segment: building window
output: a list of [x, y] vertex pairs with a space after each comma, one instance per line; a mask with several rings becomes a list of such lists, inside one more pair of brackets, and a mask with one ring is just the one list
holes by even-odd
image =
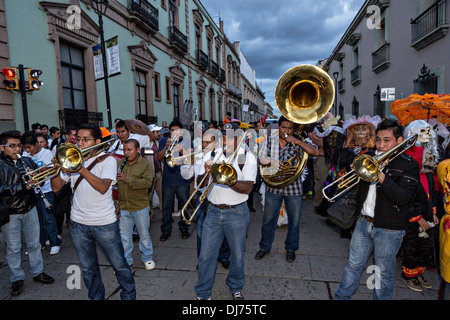
[[378, 115], [381, 117], [385, 117], [386, 107], [386, 103], [385, 101], [381, 101], [381, 89], [379, 85], [378, 84], [376, 91], [374, 95], [374, 115]]
[[161, 101], [161, 91], [160, 78], [160, 74], [155, 72], [154, 75], [154, 90], [155, 100], [157, 101]]
[[204, 93], [200, 92], [198, 94], [198, 111], [197, 109], [198, 119], [196, 120], [203, 120], [203, 94]]
[[174, 118], [180, 119], [180, 113], [179, 94], [179, 85], [175, 84], [173, 86], [173, 96], [174, 114]]
[[171, 103], [171, 99], [170, 84], [171, 81], [170, 78], [166, 77], [166, 82], [165, 80], [166, 88], [166, 101], [167, 103]]
[[209, 93], [210, 111], [210, 121], [213, 121], [214, 119], [214, 105], [213, 100], [214, 102], [213, 98], [214, 99], [213, 91], [210, 91]]
[[356, 98], [356, 96], [354, 96], [352, 103], [352, 115], [354, 115], [357, 119], [359, 116], [359, 102]]
[[136, 71], [136, 86], [137, 98], [138, 114], [145, 115], [147, 115], [147, 89], [146, 74], [142, 72], [138, 71]]
[[417, 94], [423, 95], [427, 93], [430, 94], [437, 94], [438, 92], [438, 81], [439, 77], [433, 72], [431, 72], [425, 64], [424, 64], [420, 71], [420, 73], [417, 78], [413, 81], [414, 83], [414, 92], [419, 93]]
[[61, 69], [62, 82], [64, 106], [65, 109], [87, 110], [85, 74], [85, 68], [83, 54], [83, 50], [77, 47], [61, 42], [60, 45]]

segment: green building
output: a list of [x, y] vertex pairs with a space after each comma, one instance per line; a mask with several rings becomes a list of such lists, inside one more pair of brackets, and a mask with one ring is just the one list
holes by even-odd
[[[40, 89], [25, 93], [27, 107], [24, 114], [22, 94], [18, 91], [6, 90], [4, 85], [0, 84], [0, 132], [9, 129], [24, 131], [36, 122], [62, 128], [86, 122], [92, 122], [107, 127], [117, 118], [126, 119], [138, 119], [148, 124], [169, 122], [178, 117], [185, 125], [197, 120], [205, 120], [219, 123], [224, 120], [226, 112], [230, 111], [233, 117], [241, 118], [243, 100], [241, 88], [240, 65], [239, 55], [224, 34], [222, 21], [217, 25], [199, 0], [109, 0], [103, 16], [103, 32], [107, 50], [108, 68], [109, 110], [103, 71], [102, 57], [97, 49], [101, 41], [101, 30], [97, 11], [105, 9], [104, 4], [97, 8], [97, 1], [81, 0], [62, 0], [50, 1], [28, 0], [0, 0], [0, 68], [24, 66], [25, 82], [30, 68], [44, 71], [39, 79], [44, 83]], [[29, 127], [25, 128], [27, 115]]]

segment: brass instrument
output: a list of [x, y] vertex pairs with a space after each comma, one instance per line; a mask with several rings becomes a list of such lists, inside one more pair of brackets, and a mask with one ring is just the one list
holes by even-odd
[[146, 124], [139, 120], [133, 119], [128, 119], [126, 120], [125, 121], [125, 126], [133, 133], [140, 135], [147, 135], [151, 132], [149, 128]]
[[166, 162], [168, 165], [168, 166], [172, 168], [178, 165], [178, 166], [181, 165], [186, 164], [186, 162], [186, 161], [190, 159], [190, 162], [188, 161], [187, 163], [196, 163], [195, 162], [197, 158], [195, 156], [198, 154], [204, 152], [200, 150], [200, 151], [193, 152], [186, 155], [181, 156], [177, 157], [173, 157], [171, 154], [166, 158]]
[[83, 162], [109, 149], [116, 140], [114, 138], [84, 149], [79, 149], [76, 145], [69, 143], [65, 143], [58, 146], [55, 153], [56, 161], [59, 165], [58, 167], [52, 166], [48, 166], [36, 169], [28, 173], [32, 176], [32, 180], [38, 184], [55, 177], [59, 174], [61, 168], [68, 172], [75, 172], [82, 168]]
[[[333, 82], [329, 75], [322, 69], [312, 65], [298, 65], [286, 71], [279, 79], [275, 91], [275, 100], [278, 108], [284, 117], [293, 122], [302, 125], [314, 123], [326, 115], [332, 107], [335, 92]], [[282, 164], [279, 169], [275, 171], [276, 168], [262, 165], [259, 166], [262, 180], [270, 187], [275, 188], [282, 188], [287, 186], [296, 181], [303, 171], [306, 165], [308, 157], [307, 153], [303, 151], [302, 157], [298, 153], [295, 144], [292, 144], [297, 153], [290, 159]]]
[[165, 154], [164, 154], [166, 158], [168, 158], [172, 155], [172, 151], [176, 143], [177, 144], [179, 139], [178, 137], [174, 139], [173, 139], [172, 143], [169, 147], [165, 152]]
[[[222, 154], [226, 151], [226, 146], [222, 151], [217, 158], [216, 162], [212, 164], [209, 174], [205, 174], [201, 181], [199, 183], [197, 187], [186, 202], [181, 211], [181, 214], [185, 223], [190, 224], [201, 206], [206, 199], [208, 194], [215, 183], [230, 186], [234, 185], [237, 181], [237, 173], [232, 165], [234, 160], [237, 155], [242, 144], [244, 142], [247, 135], [248, 134], [244, 133], [235, 150], [232, 155], [228, 158], [226, 162], [218, 163], [217, 162], [220, 158]], [[187, 209], [194, 197], [196, 195], [200, 188], [208, 178], [212, 178], [211, 179], [202, 194], [199, 200], [199, 203], [190, 216], [188, 218]]]
[[[346, 192], [357, 185], [361, 179], [367, 182], [373, 182], [379, 180], [382, 169], [391, 161], [411, 147], [414, 146], [418, 138], [418, 134], [414, 134], [406, 139], [401, 143], [384, 153], [374, 157], [364, 154], [356, 156], [352, 163], [353, 169], [321, 190], [324, 196], [329, 202], [334, 202], [339, 197]], [[343, 189], [341, 191], [330, 198], [326, 193], [327, 189], [332, 187], [337, 184], [338, 190]]]

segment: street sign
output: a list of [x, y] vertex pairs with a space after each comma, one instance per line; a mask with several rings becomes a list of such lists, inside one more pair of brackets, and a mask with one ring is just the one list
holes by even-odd
[[383, 101], [394, 101], [395, 99], [395, 88], [381, 88], [381, 95], [380, 100]]

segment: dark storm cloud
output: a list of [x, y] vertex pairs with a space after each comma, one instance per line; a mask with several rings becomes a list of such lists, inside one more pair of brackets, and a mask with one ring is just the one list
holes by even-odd
[[224, 24], [224, 31], [230, 42], [239, 41], [241, 49], [251, 66], [255, 70], [258, 84], [266, 94], [266, 100], [275, 108], [273, 100], [273, 91], [278, 79], [287, 69], [296, 65], [306, 63], [315, 65], [318, 61], [328, 57], [364, 2], [364, 0], [254, 0], [203, 0], [202, 3], [217, 24], [219, 20], [219, 15]]

